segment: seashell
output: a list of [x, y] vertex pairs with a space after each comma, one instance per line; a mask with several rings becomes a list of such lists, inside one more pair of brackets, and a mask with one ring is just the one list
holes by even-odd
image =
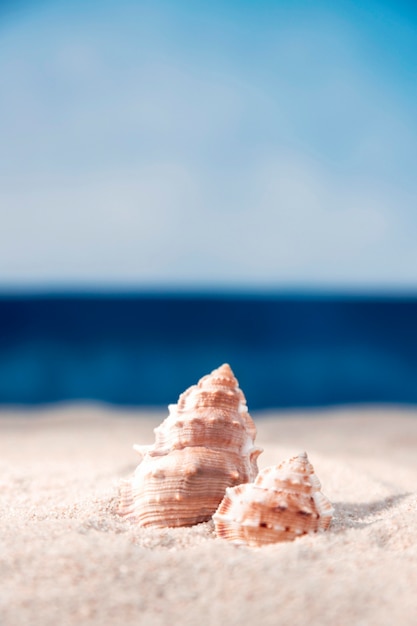
[[330, 502], [320, 491], [321, 485], [305, 452], [275, 466], [268, 467], [261, 471], [253, 484], [244, 484], [228, 489], [213, 518], [217, 535], [234, 543], [256, 546], [283, 541], [292, 540], [301, 535], [326, 530], [329, 526], [332, 518], [333, 508]]
[[133, 446], [143, 458], [130, 481], [126, 481], [121, 490], [119, 513], [143, 526], [188, 526], [209, 520], [222, 500], [227, 487], [254, 480], [258, 472], [257, 459], [262, 450], [254, 446], [256, 427], [248, 412], [245, 398], [229, 365], [225, 363], [180, 395], [178, 403], [169, 406], [169, 415], [155, 431], [155, 443], [150, 446]]

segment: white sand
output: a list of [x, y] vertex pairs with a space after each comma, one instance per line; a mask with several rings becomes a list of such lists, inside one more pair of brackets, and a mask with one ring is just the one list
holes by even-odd
[[35, 413], [3, 413], [0, 417], [0, 626], [133, 625], [260, 625], [404, 626], [417, 624], [417, 412], [391, 409], [341, 410], [307, 414], [255, 415], [258, 431], [257, 443], [266, 449], [259, 459], [261, 468], [305, 449], [322, 483], [324, 492], [335, 505], [335, 516], [330, 532], [258, 549], [234, 546], [215, 538], [211, 522], [191, 528], [155, 530], [137, 528], [114, 514], [118, 480], [131, 474], [137, 463], [132, 443], [152, 443], [152, 430], [166, 414], [113, 412], [101, 407], [66, 407]]

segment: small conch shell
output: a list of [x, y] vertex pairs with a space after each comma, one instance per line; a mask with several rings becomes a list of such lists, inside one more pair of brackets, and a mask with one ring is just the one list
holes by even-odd
[[305, 452], [275, 466], [268, 467], [261, 471], [253, 484], [243, 484], [226, 490], [226, 494], [213, 517], [217, 535], [234, 543], [255, 546], [291, 540], [305, 534], [325, 530], [329, 527], [334, 509], [330, 502], [320, 491], [321, 485]]
[[143, 458], [130, 481], [126, 481], [122, 489], [118, 512], [142, 526], [172, 527], [193, 525], [210, 519], [223, 497], [227, 487], [254, 480], [258, 472], [257, 458], [262, 450], [254, 446], [256, 427], [248, 412], [245, 398], [229, 365], [225, 363], [180, 395], [177, 405], [169, 405], [169, 415], [155, 431], [155, 443], [150, 446], [134, 446]]

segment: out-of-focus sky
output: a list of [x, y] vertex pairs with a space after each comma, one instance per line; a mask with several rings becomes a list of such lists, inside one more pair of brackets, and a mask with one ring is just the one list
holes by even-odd
[[259, 287], [417, 288], [417, 4], [399, 1], [339, 1], [195, 0], [99, 0], [29, 0], [0, 4], [0, 285], [8, 287], [58, 286], [183, 287], [226, 286]]

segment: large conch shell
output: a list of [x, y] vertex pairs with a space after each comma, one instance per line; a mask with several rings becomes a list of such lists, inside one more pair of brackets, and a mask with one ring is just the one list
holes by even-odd
[[258, 472], [257, 459], [262, 449], [254, 447], [256, 427], [248, 412], [245, 398], [229, 365], [224, 364], [179, 396], [178, 404], [169, 406], [169, 415], [155, 431], [155, 443], [150, 446], [134, 446], [143, 458], [130, 481], [126, 481], [121, 490], [119, 514], [126, 516], [141, 526], [157, 526], [161, 527], [188, 526], [209, 520], [221, 501], [227, 487], [254, 480]]
[[329, 527], [333, 512], [332, 504], [320, 491], [321, 485], [305, 452], [275, 466], [266, 468], [260, 472], [253, 484], [243, 484], [226, 490], [226, 494], [213, 517], [217, 535], [234, 543], [255, 546], [291, 540], [305, 534], [325, 530]]

